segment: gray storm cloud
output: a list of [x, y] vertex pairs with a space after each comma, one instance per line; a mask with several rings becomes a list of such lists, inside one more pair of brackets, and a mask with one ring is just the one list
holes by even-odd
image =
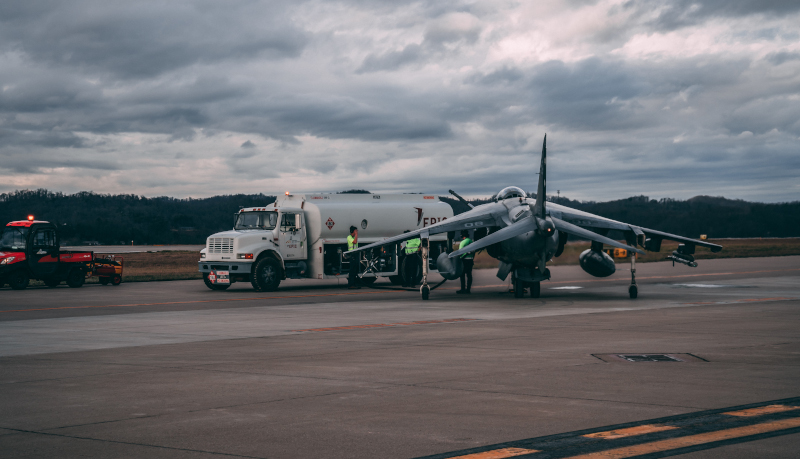
[[580, 199], [609, 199], [641, 194], [687, 198], [700, 193], [763, 201], [800, 200], [800, 50], [800, 3], [787, 1], [565, 1], [543, 5], [479, 1], [427, 2], [299, 1], [166, 2], [60, 1], [6, 2], [0, 6], [0, 191], [34, 188], [188, 196], [243, 192], [328, 191], [355, 188], [384, 192], [444, 192], [451, 187], [468, 196], [488, 195], [509, 184], [530, 188], [534, 184], [542, 135], [548, 132], [551, 182], [564, 195]]

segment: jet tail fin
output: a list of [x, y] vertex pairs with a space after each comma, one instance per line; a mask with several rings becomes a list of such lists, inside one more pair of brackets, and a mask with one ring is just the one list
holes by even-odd
[[541, 218], [545, 217], [546, 187], [546, 135], [545, 133], [543, 144], [540, 167], [536, 201], [533, 210], [535, 215], [539, 216]]

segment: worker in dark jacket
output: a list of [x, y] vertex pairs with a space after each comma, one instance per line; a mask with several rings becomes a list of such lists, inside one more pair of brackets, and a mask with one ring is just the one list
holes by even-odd
[[[360, 259], [360, 254], [350, 254], [350, 268], [348, 276], [348, 288], [353, 289], [358, 289], [361, 287], [357, 285], [357, 274], [359, 269]], [[352, 251], [358, 247], [358, 232], [356, 226], [350, 226], [350, 235], [347, 237], [348, 251]]]
[[[471, 287], [473, 279], [472, 275], [472, 271], [474, 263], [474, 252], [469, 252], [461, 255], [463, 266], [463, 272], [460, 278], [461, 285], [461, 289], [455, 293], [459, 294], [471, 294]], [[458, 248], [461, 249], [474, 242], [470, 239], [467, 231], [462, 231], [462, 240]]]

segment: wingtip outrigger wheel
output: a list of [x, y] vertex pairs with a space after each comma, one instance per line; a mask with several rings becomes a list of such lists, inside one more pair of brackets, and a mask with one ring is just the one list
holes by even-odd
[[421, 292], [422, 300], [428, 300], [429, 298], [430, 290], [429, 286], [426, 284], [421, 286]]
[[631, 299], [636, 299], [638, 295], [638, 288], [636, 284], [635, 276], [636, 270], [635, 265], [636, 257], [636, 253], [632, 251], [631, 256], [631, 284], [629, 287], [629, 295]]

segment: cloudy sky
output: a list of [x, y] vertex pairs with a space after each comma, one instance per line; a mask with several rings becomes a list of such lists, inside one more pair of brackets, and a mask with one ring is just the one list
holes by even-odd
[[0, 192], [40, 188], [68, 192], [134, 193], [149, 196], [202, 197], [220, 194], [332, 191], [361, 187], [376, 192], [425, 192], [445, 194], [450, 187], [467, 196], [486, 196], [509, 184], [534, 189], [542, 138], [548, 133], [548, 189], [576, 199], [605, 200], [636, 196], [687, 198], [700, 194], [769, 202], [800, 200], [800, 3], [796, 0], [693, 0], [419, 1], [115, 1], [28, 0], [0, 2]]

